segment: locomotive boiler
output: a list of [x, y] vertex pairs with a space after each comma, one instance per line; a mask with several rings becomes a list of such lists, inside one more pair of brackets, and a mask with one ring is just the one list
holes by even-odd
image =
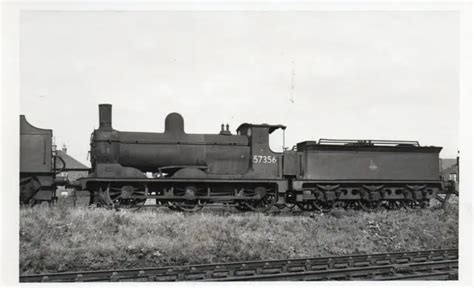
[[177, 113], [170, 113], [165, 120], [165, 130], [161, 133], [119, 131], [112, 128], [112, 106], [102, 103], [99, 107], [99, 128], [93, 131], [91, 138], [91, 157], [92, 171], [88, 177], [81, 180], [83, 189], [91, 191], [91, 202], [101, 206], [114, 207], [143, 205], [148, 198], [154, 205], [189, 211], [193, 211], [214, 203], [230, 205], [242, 210], [264, 211], [274, 206], [281, 208], [290, 205], [296, 205], [301, 209], [327, 211], [338, 205], [374, 210], [385, 204], [388, 209], [406, 206], [424, 206], [443, 189], [443, 183], [440, 179], [438, 161], [441, 147], [422, 147], [415, 141], [351, 140], [324, 140], [299, 142], [293, 149], [275, 153], [269, 147], [269, 135], [277, 129], [287, 129], [282, 125], [257, 124], [243, 123], [237, 129], [236, 134], [232, 134], [227, 126], [222, 125], [219, 134], [193, 134], [185, 132], [183, 117]]

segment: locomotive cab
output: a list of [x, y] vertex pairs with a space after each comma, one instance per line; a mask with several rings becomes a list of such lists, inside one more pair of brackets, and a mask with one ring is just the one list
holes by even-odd
[[269, 135], [278, 129], [286, 130], [286, 126], [280, 125], [258, 124], [242, 123], [237, 129], [237, 134], [247, 136], [249, 140], [251, 163], [252, 170], [247, 175], [258, 178], [281, 178], [282, 158], [282, 154], [273, 152], [270, 148], [269, 143]]

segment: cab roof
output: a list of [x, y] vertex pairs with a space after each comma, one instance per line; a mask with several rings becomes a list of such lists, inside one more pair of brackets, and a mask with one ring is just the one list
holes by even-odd
[[264, 123], [262, 124], [243, 123], [235, 130], [239, 131], [242, 129], [246, 129], [250, 127], [256, 127], [269, 128], [269, 134], [270, 134], [276, 130], [278, 129], [282, 129], [285, 130], [286, 128], [286, 126], [278, 124], [279, 125], [272, 125]]

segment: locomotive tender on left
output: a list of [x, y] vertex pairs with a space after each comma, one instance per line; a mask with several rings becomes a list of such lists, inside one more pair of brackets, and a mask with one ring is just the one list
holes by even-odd
[[441, 147], [421, 147], [416, 141], [373, 141], [333, 140], [307, 141], [299, 143], [291, 150], [275, 153], [269, 147], [269, 135], [277, 129], [287, 129], [282, 125], [254, 124], [244, 123], [239, 126], [235, 135], [223, 126], [218, 134], [190, 134], [185, 132], [183, 117], [175, 112], [166, 116], [164, 133], [125, 132], [112, 129], [112, 106], [102, 103], [99, 107], [99, 128], [93, 131], [91, 138], [91, 175], [80, 180], [83, 189], [91, 192], [91, 202], [104, 206], [113, 207], [143, 205], [147, 199], [155, 199], [157, 205], [188, 211], [193, 211], [212, 203], [224, 203], [242, 210], [265, 211], [273, 206], [296, 205], [304, 210], [328, 211], [338, 203], [347, 206], [355, 206], [370, 210], [377, 208], [384, 204], [388, 207], [423, 206], [445, 188], [439, 176], [439, 154]]
[[[67, 169], [64, 161], [56, 152], [53, 142], [53, 133], [51, 129], [44, 129], [36, 127], [29, 123], [24, 115], [20, 115], [20, 175], [20, 204], [29, 204], [33, 205], [44, 201], [49, 202], [56, 200], [56, 187], [68, 184], [67, 179], [57, 174]], [[56, 164], [61, 162], [61, 166]], [[62, 167], [59, 170], [58, 166]]]

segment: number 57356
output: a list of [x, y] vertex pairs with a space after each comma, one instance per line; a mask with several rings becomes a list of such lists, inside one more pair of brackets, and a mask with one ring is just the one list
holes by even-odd
[[273, 164], [277, 162], [277, 160], [275, 156], [270, 156], [258, 155], [254, 155], [253, 158], [253, 162], [256, 163]]

